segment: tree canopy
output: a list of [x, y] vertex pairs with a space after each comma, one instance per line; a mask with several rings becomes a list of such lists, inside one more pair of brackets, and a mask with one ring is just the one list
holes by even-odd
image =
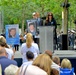
[[[41, 16], [42, 17], [46, 16], [47, 12], [52, 12], [53, 13], [56, 20], [58, 24], [62, 25], [62, 13], [63, 7], [59, 6], [65, 1], [61, 0], [4, 0], [0, 1], [0, 10], [3, 14], [4, 21], [4, 25], [11, 24], [19, 24], [20, 28], [23, 26], [23, 30], [25, 26], [26, 28], [26, 23], [25, 23], [27, 19], [31, 19], [32, 17], [32, 13], [35, 12], [39, 12]], [[75, 3], [76, 5], [76, 0], [69, 0], [70, 5], [69, 10], [69, 17], [68, 15], [69, 21], [69, 26], [71, 21], [72, 26], [73, 24], [74, 26], [73, 22], [76, 18], [76, 9], [75, 11], [76, 6]]]

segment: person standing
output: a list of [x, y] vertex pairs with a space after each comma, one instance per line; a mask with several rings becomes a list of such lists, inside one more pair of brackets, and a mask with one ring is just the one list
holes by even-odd
[[40, 13], [39, 12], [35, 12], [32, 14], [33, 18], [34, 19], [35, 19], [37, 24], [37, 28], [39, 26], [43, 26], [43, 21], [40, 16]]
[[54, 18], [52, 13], [50, 11], [47, 15], [45, 22], [45, 26], [54, 26], [54, 46], [55, 44], [54, 49], [56, 49], [57, 43], [57, 32], [56, 34], [57, 25], [56, 20]]
[[4, 49], [0, 49], [0, 62], [2, 69], [2, 75], [4, 75], [4, 72], [5, 68], [9, 66], [10, 64], [17, 65], [17, 62], [14, 60], [8, 59], [8, 57], [7, 59], [8, 55], [5, 49], [3, 48]]
[[21, 51], [23, 62], [23, 63], [28, 61], [28, 60], [26, 56], [26, 52], [29, 51], [33, 52], [34, 56], [34, 59], [38, 56], [39, 52], [39, 48], [37, 44], [35, 43], [34, 43], [33, 39], [33, 35], [31, 33], [27, 33], [26, 38], [26, 43], [23, 43], [21, 47]]
[[27, 65], [21, 66], [17, 73], [15, 74], [18, 75], [51, 75], [51, 70], [53, 69], [49, 66], [52, 64], [52, 60], [50, 58], [47, 54], [39, 54], [37, 58], [34, 60], [32, 65]]
[[43, 21], [40, 17], [40, 13], [38, 12], [36, 12], [37, 20], [37, 26], [43, 26]]
[[72, 30], [71, 29], [69, 36], [68, 34], [69, 40], [69, 44], [72, 50], [73, 48], [74, 50], [74, 47], [75, 35], [74, 33], [76, 33]]
[[34, 57], [34, 56], [33, 52], [29, 51], [26, 52], [26, 57], [28, 61], [23, 63], [22, 66], [28, 65], [32, 65]]
[[4, 48], [5, 48], [5, 49], [8, 54], [8, 58], [10, 59], [14, 59], [14, 53], [15, 51], [9, 47], [7, 43], [6, 44], [6, 40], [5, 37], [1, 36], [0, 37], [0, 50]]
[[74, 68], [73, 66], [72, 68], [72, 64], [70, 60], [66, 58], [64, 58], [61, 62], [60, 75], [75, 75]]
[[12, 64], [10, 65], [9, 66], [5, 68], [4, 73], [5, 71], [5, 75], [16, 75], [16, 73], [19, 68], [18, 66]]

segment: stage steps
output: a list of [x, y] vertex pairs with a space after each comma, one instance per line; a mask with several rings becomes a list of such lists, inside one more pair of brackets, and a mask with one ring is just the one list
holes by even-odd
[[53, 56], [66, 57], [75, 57], [76, 59], [76, 51], [74, 50], [55, 50], [53, 54]]

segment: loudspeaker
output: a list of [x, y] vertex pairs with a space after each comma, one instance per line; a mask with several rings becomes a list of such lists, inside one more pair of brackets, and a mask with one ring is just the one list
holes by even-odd
[[63, 34], [62, 37], [62, 50], [68, 50], [68, 43], [67, 34]]

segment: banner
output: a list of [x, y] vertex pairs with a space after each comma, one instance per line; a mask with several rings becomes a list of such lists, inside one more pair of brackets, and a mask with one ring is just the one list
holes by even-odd
[[18, 44], [18, 46], [20, 42], [19, 37], [19, 25], [17, 24], [13, 25], [7, 25], [5, 26], [6, 32], [6, 38], [7, 44], [11, 45], [15, 45]]

